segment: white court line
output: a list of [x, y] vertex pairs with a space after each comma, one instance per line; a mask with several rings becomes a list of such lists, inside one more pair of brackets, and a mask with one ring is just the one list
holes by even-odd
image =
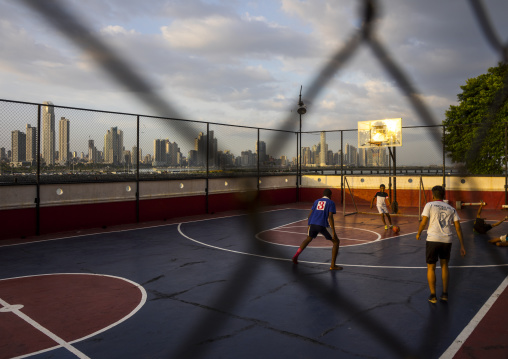
[[441, 355], [440, 359], [449, 359], [453, 358], [458, 351], [469, 337], [477, 326], [481, 321], [494, 304], [499, 297], [508, 286], [508, 275], [501, 284], [486, 302], [483, 306], [473, 318], [470, 322], [463, 330], [446, 351]]
[[[98, 334], [108, 330], [118, 325], [131, 317], [145, 304], [147, 299], [147, 295], [146, 291], [143, 286], [135, 282], [125, 278], [111, 275], [100, 274], [84, 273], [52, 273], [50, 274], [44, 274], [15, 277], [3, 279], [0, 279], [0, 281], [7, 280], [42, 276], [61, 275], [78, 275], [97, 276], [113, 278], [122, 280], [131, 284], [140, 290], [141, 294], [141, 299], [137, 306], [127, 315], [123, 317], [117, 321], [108, 326], [103, 328], [84, 337], [76, 339], [70, 342], [72, 344], [81, 341], [85, 340]], [[25, 355], [19, 356], [11, 359], [20, 359], [47, 352], [54, 350], [59, 348], [61, 346], [56, 346], [49, 348], [45, 349], [32, 353]], [[82, 358], [88, 358], [86, 355]], [[2, 310], [0, 308], [0, 313]], [[14, 306], [10, 306], [11, 308]], [[1, 305], [1, 298], [0, 303]]]
[[[286, 226], [303, 221], [301, 220], [293, 222], [259, 232], [254, 237], [260, 241], [273, 245], [289, 247], [298, 247], [298, 245], [290, 245], [267, 241], [261, 238], [260, 235], [265, 232], [272, 231], [276, 231], [301, 235], [306, 234], [298, 232], [298, 233], [286, 231], [282, 228], [287, 228]], [[372, 241], [365, 240], [365, 243], [355, 244], [344, 246], [347, 247], [351, 247], [365, 245], [383, 240], [390, 239], [394, 237], [389, 237], [382, 239], [380, 234], [376, 232], [370, 230], [359, 228], [354, 227], [336, 226], [336, 230], [340, 230], [342, 228], [358, 230], [369, 232], [375, 234], [378, 238]], [[341, 239], [347, 239], [352, 241], [356, 239], [342, 238], [338, 237]], [[330, 247], [318, 247], [321, 248], [332, 248]], [[297, 226], [306, 228], [307, 226]], [[315, 247], [309, 247], [312, 248], [317, 248]], [[356, 241], [361, 241], [360, 239]]]
[[[177, 223], [171, 223], [144, 227], [110, 231], [84, 234], [79, 235], [59, 237], [47, 239], [32, 241], [10, 244], [6, 244], [0, 245], [0, 248], [5, 247], [18, 246], [36, 243], [46, 242], [59, 240], [66, 239], [78, 238], [82, 237], [99, 235], [125, 232], [156, 228], [177, 225], [184, 223], [190, 223], [213, 220], [215, 219], [234, 218], [232, 217], [247, 216], [246, 212], [241, 214], [238, 214], [218, 217], [201, 219], [202, 220], [193, 220], [185, 221]], [[288, 208], [281, 208], [272, 210], [262, 211], [259, 213], [266, 213], [285, 210], [293, 210], [306, 211], [302, 209]], [[291, 223], [295, 223], [306, 219], [302, 219]], [[91, 230], [96, 230], [99, 228], [91, 228]]]
[[49, 330], [38, 323], [25, 314], [19, 310], [23, 307], [19, 305], [11, 305], [0, 298], [0, 303], [4, 308], [0, 311], [5, 312], [11, 312], [50, 338], [75, 355], [79, 358], [84, 359], [91, 359], [89, 357]]
[[[179, 233], [184, 237], [196, 243], [212, 248], [228, 252], [262, 258], [283, 261], [292, 261], [292, 258], [284, 258], [267, 256], [227, 249], [211, 245], [197, 240], [190, 237], [183, 233], [181, 225], [185, 223], [179, 223], [177, 228]], [[423, 267], [423, 266], [418, 267], [412, 266], [380, 266], [372, 265], [350, 264], [344, 264], [340, 263], [336, 265], [347, 267], [376, 268], [385, 269], [427, 269], [427, 266]], [[449, 268], [482, 268], [499, 267], [508, 266], [508, 264], [495, 264], [493, 265], [477, 265], [455, 266], [449, 266]], [[322, 265], [330, 265], [330, 263], [322, 262], [316, 262], [304, 261], [298, 260], [299, 263], [315, 264]], [[416, 232], [411, 233], [402, 235], [403, 236], [412, 234], [416, 234]], [[353, 247], [358, 245], [352, 245], [346, 247]], [[312, 248], [315, 249], [323, 249], [327, 247], [321, 248]], [[274, 244], [275, 243], [267, 242], [266, 243]], [[370, 243], [379, 243], [379, 241], [375, 242]], [[359, 245], [365, 245], [364, 243]], [[438, 270], [441, 267], [437, 267]], [[390, 237], [393, 238], [398, 238], [396, 237]]]

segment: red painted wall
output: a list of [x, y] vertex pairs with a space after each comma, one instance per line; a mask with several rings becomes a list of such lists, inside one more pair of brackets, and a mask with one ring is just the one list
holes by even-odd
[[133, 200], [129, 202], [116, 202], [92, 204], [40, 207], [40, 234], [44, 234], [82, 229], [97, 228], [132, 223], [136, 222], [135, 208], [136, 204]]
[[16, 238], [32, 236], [36, 235], [36, 208], [23, 208], [21, 209], [12, 209], [0, 211], [0, 239]]
[[[166, 220], [172, 218], [202, 214], [206, 213], [206, 204], [204, 196], [191, 196], [187, 197], [181, 197], [167, 198], [144, 200], [140, 200], [139, 207], [139, 212], [140, 222], [144, 222], [162, 220]], [[135, 217], [133, 223], [136, 223]]]
[[[136, 201], [89, 204], [40, 207], [40, 234], [46, 234], [80, 229], [95, 228], [125, 224], [136, 223]], [[206, 214], [206, 196], [191, 196], [187, 197], [141, 200], [139, 204], [139, 222], [147, 222], [194, 215]], [[36, 208], [12, 209], [0, 211], [0, 239], [18, 238], [36, 235]], [[451, 205], [456, 206], [456, 201], [467, 202], [487, 202], [486, 209], [499, 209], [504, 203], [504, 191], [489, 192], [479, 191], [446, 191], [446, 197]], [[243, 192], [233, 193], [211, 194], [208, 198], [208, 213], [247, 209], [251, 194]], [[276, 205], [296, 202], [297, 194], [295, 187], [282, 189], [263, 190], [257, 195], [261, 205]], [[400, 207], [418, 207], [418, 191], [410, 190], [397, 190], [397, 200]], [[312, 202], [323, 196], [323, 188], [299, 188], [299, 202]], [[368, 205], [375, 194], [375, 190], [357, 190], [354, 193], [356, 205]], [[332, 188], [332, 198], [339, 207], [342, 203], [342, 194], [340, 189]], [[432, 200], [431, 190], [426, 190], [426, 201], [422, 195], [422, 206], [427, 202]], [[346, 203], [351, 204], [350, 194], [346, 191]]]

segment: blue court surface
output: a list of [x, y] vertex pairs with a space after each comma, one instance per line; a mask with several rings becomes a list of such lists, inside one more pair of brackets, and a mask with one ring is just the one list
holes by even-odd
[[[495, 312], [495, 299], [507, 301], [508, 247], [501, 248], [487, 243], [487, 239], [508, 232], [508, 223], [495, 228], [486, 235], [472, 235], [472, 220], [464, 219], [462, 225], [467, 253], [465, 258], [460, 257], [458, 242], [451, 249], [449, 303], [429, 304], [425, 257], [425, 231], [421, 242], [416, 240], [418, 218], [393, 218], [403, 228], [398, 235], [385, 230], [378, 216], [356, 215], [345, 217], [337, 214], [336, 221], [341, 244], [337, 263], [345, 268], [341, 271], [329, 271], [331, 248], [321, 239], [324, 244], [308, 247], [300, 256], [298, 266], [290, 260], [301, 241], [305, 238], [308, 209], [287, 208], [265, 211], [254, 215], [236, 214], [155, 226], [4, 245], [0, 243], [0, 327], [3, 332], [0, 341], [0, 358], [23, 357], [35, 358], [409, 358], [508, 358], [506, 310]], [[505, 323], [488, 333], [478, 333], [473, 323], [481, 323], [493, 316]], [[36, 286], [39, 279], [64, 274], [75, 275], [76, 280]], [[51, 338], [36, 341], [20, 332], [25, 324]], [[495, 345], [467, 345], [468, 341], [483, 343], [482, 335], [491, 336], [494, 332], [504, 338]], [[14, 291], [28, 277], [34, 287], [24, 294]], [[42, 305], [44, 298], [27, 305], [33, 295], [50, 296], [47, 302], [59, 305]], [[98, 277], [111, 280], [115, 287], [95, 282]], [[83, 274], [95, 275], [85, 284], [78, 286]], [[437, 269], [438, 295], [441, 290], [440, 270]], [[65, 325], [61, 323], [75, 317], [80, 319]], [[106, 318], [117, 309], [117, 317]], [[19, 312], [32, 319], [29, 323]], [[73, 330], [77, 331], [74, 336], [66, 335]]]

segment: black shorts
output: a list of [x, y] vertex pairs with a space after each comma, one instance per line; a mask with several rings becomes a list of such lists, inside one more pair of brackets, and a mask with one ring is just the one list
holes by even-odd
[[438, 259], [445, 260], [449, 261], [451, 251], [452, 243], [435, 242], [427, 241], [426, 244], [426, 263], [431, 264], [435, 264]]
[[493, 228], [493, 227], [491, 224], [485, 223], [482, 225], [475, 225], [473, 228], [476, 233], [483, 234], [487, 233], [487, 232]]
[[318, 225], [311, 224], [308, 231], [308, 236], [312, 238], [312, 239], [316, 238], [319, 233], [321, 233], [326, 239], [331, 241], [333, 240], [331, 234], [328, 232], [327, 227], [325, 227]]

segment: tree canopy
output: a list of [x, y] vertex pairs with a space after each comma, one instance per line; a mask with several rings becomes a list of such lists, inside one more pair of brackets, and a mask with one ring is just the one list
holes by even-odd
[[467, 80], [465, 85], [461, 87], [463, 92], [458, 95], [459, 106], [451, 105], [445, 114], [446, 118], [443, 122], [445, 126], [445, 137], [446, 151], [454, 163], [464, 163], [469, 173], [474, 174], [502, 174], [504, 169], [505, 143], [505, 126], [508, 126], [508, 103], [507, 99], [508, 87], [508, 64], [501, 63], [496, 67], [489, 68], [487, 73]]

